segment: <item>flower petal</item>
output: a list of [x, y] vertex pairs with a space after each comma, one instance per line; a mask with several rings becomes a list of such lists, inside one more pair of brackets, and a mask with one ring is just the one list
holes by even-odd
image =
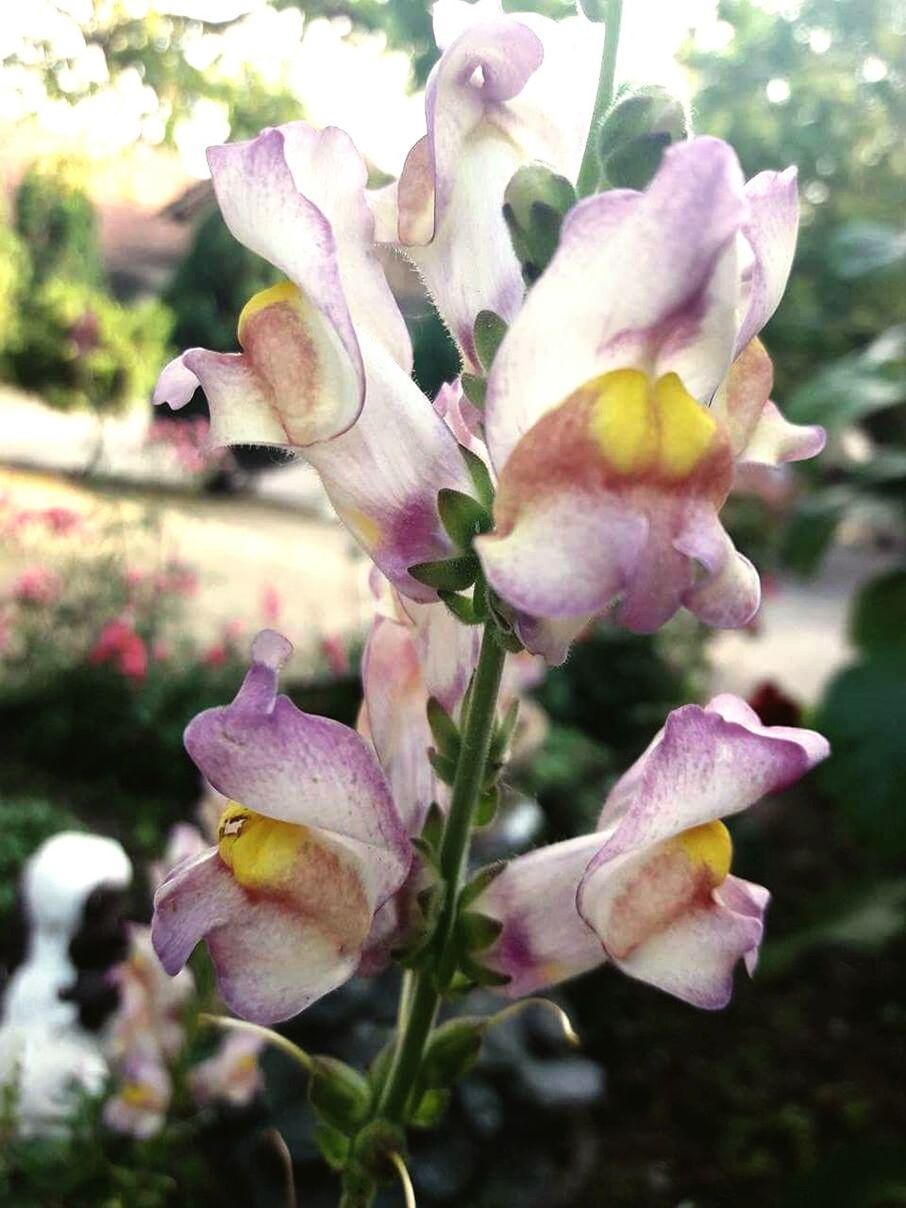
[[511, 606], [533, 617], [560, 618], [602, 613], [622, 594], [619, 622], [638, 632], [653, 632], [685, 604], [714, 623], [735, 626], [747, 623], [758, 603], [757, 577], [747, 561], [741, 562], [716, 518], [733, 481], [733, 463], [725, 432], [671, 374], [651, 386], [643, 373], [630, 370], [604, 374], [541, 418], [521, 441], [503, 467], [494, 508], [495, 530], [475, 543], [489, 582]]
[[826, 433], [822, 427], [790, 424], [769, 397], [773, 383], [773, 367], [769, 356], [760, 341], [755, 337], [738, 355], [715, 398], [711, 411], [721, 417], [728, 427], [733, 451], [739, 463], [775, 466], [792, 461], [808, 459], [820, 453], [826, 441]]
[[[598, 61], [598, 29], [579, 19], [557, 22], [532, 14], [504, 14], [498, 4], [435, 8], [435, 23], [444, 50], [428, 81], [426, 92], [427, 138], [415, 146], [406, 161], [396, 190], [399, 241], [406, 247], [461, 348], [468, 368], [479, 368], [473, 334], [474, 320], [481, 309], [490, 309], [509, 321], [519, 308], [525, 288], [502, 213], [504, 190], [518, 167], [537, 159], [572, 177], [577, 171], [592, 106]], [[386, 212], [386, 197], [379, 204]]]
[[206, 710], [190, 722], [185, 735], [186, 748], [205, 778], [228, 798], [270, 818], [317, 829], [341, 841], [360, 858], [373, 907], [384, 901], [404, 880], [411, 858], [408, 840], [383, 775], [370, 747], [356, 732], [332, 720], [303, 713], [285, 696], [276, 696], [279, 667], [287, 656], [289, 644], [281, 636], [265, 630], [252, 645], [253, 663], [232, 705]]
[[[707, 1009], [722, 1009], [731, 998], [734, 968], [741, 957], [748, 963], [756, 959], [763, 932], [763, 910], [757, 910], [755, 898], [736, 887], [748, 885], [732, 877], [701, 899], [688, 902], [683, 888], [669, 876], [660, 875], [658, 862], [640, 861], [638, 857], [631, 859], [632, 870], [616, 872], [612, 865], [602, 865], [584, 880], [578, 901], [583, 916], [600, 938], [609, 958], [626, 974], [657, 987], [693, 1005]], [[626, 952], [612, 946], [615, 940], [634, 933], [639, 937]], [[626, 919], [627, 903], [632, 901], [641, 917]], [[664, 926], [654, 921], [659, 915], [668, 919]], [[675, 906], [669, 899], [676, 893]], [[646, 924], [653, 929], [646, 935]]]
[[745, 190], [750, 207], [750, 215], [743, 229], [754, 259], [748, 282], [748, 305], [738, 333], [735, 351], [741, 351], [769, 320], [779, 304], [787, 282], [792, 264], [798, 231], [799, 211], [796, 167], [791, 167], [781, 172], [769, 171], [758, 174], [747, 183]]
[[[355, 420], [364, 400], [365, 382], [361, 353], [343, 287], [336, 240], [328, 219], [318, 207], [299, 192], [288, 162], [289, 154], [296, 155], [306, 136], [303, 130], [290, 127], [267, 129], [254, 140], [209, 148], [208, 158], [217, 199], [227, 226], [238, 241], [285, 273], [309, 304], [308, 332], [317, 348], [342, 348], [347, 362], [345, 388], [333, 398], [336, 417], [333, 432], [344, 432]], [[317, 391], [317, 358], [310, 374]]]
[[176, 410], [188, 404], [199, 385], [203, 389], [209, 405], [211, 419], [210, 440], [215, 447], [236, 444], [258, 444], [282, 446], [292, 443], [272, 401], [267, 384], [261, 380], [245, 354], [228, 354], [213, 352], [200, 348], [191, 348], [173, 360], [161, 371], [153, 396], [154, 405], [167, 404]]
[[178, 972], [198, 942], [206, 940], [215, 969], [218, 989], [226, 1004], [242, 1017], [265, 1025], [291, 1017], [348, 979], [355, 970], [372, 914], [346, 899], [337, 882], [337, 865], [326, 848], [311, 849], [324, 855], [299, 862], [292, 901], [247, 891], [237, 884], [215, 849], [180, 867], [156, 892], [152, 936], [157, 954], [168, 973]]
[[393, 799], [407, 834], [419, 835], [429, 807], [435, 796], [435, 777], [426, 753], [433, 743], [426, 713], [427, 695], [412, 628], [385, 617], [376, 617], [361, 662], [368, 733], [390, 784]]
[[616, 189], [581, 201], [566, 217], [556, 253], [503, 340], [489, 376], [486, 409], [486, 433], [493, 462], [499, 472], [521, 438], [541, 417], [586, 383], [609, 370], [625, 368], [693, 374], [685, 384], [700, 402], [707, 402], [729, 368], [735, 335], [738, 291], [732, 272], [736, 239], [748, 211], [739, 164], [731, 148], [717, 139], [701, 138], [669, 148], [655, 177], [645, 194]]
[[454, 437], [421, 391], [377, 342], [362, 336], [369, 390], [361, 416], [350, 431], [306, 450], [306, 457], [316, 469], [339, 517], [385, 575], [402, 593], [417, 601], [437, 600], [436, 592], [413, 579], [408, 573], [410, 565], [451, 556], [454, 546], [444, 530], [437, 511], [437, 493], [443, 486], [470, 494], [475, 493]]
[[471, 906], [473, 910], [503, 922], [503, 930], [490, 949], [480, 955], [482, 964], [511, 978], [503, 992], [513, 998], [534, 992], [594, 968], [605, 960], [600, 942], [576, 910], [576, 889], [591, 858], [602, 844], [602, 836], [592, 834], [552, 845], [513, 859]]
[[604, 805], [597, 828], [601, 831], [616, 827], [589, 869], [646, 846], [664, 841], [685, 831], [740, 812], [766, 795], [792, 784], [829, 753], [828, 742], [815, 732], [791, 727], [764, 727], [740, 699], [726, 695], [715, 698], [706, 708], [690, 704], [673, 711], [649, 748], [617, 783]]

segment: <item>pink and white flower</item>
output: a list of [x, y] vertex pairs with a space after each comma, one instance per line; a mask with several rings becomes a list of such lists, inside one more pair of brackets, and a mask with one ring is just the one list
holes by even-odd
[[437, 594], [408, 575], [409, 566], [449, 555], [453, 548], [438, 519], [436, 499], [441, 486], [470, 492], [471, 484], [454, 440], [411, 377], [412, 350], [405, 324], [376, 256], [373, 218], [365, 199], [366, 164], [346, 134], [332, 127], [318, 132], [302, 121], [265, 131], [252, 141], [210, 148], [209, 159], [215, 191], [225, 221], [236, 239], [286, 274], [288, 281], [254, 296], [239, 317], [240, 354], [225, 354], [192, 348], [170, 363], [160, 375], [154, 399], [177, 408], [186, 404], [200, 383], [211, 407], [211, 437], [215, 444], [266, 444], [301, 449], [315, 467], [340, 518], [385, 574], [413, 599], [433, 600]]
[[346, 980], [355, 970], [377, 909], [404, 883], [411, 860], [410, 843], [372, 749], [357, 733], [338, 723], [300, 712], [287, 697], [277, 695], [278, 672], [292, 650], [285, 637], [265, 630], [252, 643], [252, 665], [232, 704], [205, 711], [190, 722], [185, 737], [187, 750], [209, 783], [229, 800], [220, 820], [218, 845], [175, 868], [156, 893], [152, 936], [156, 952], [168, 974], [178, 973], [199, 941], [204, 938], [215, 967], [219, 990], [226, 1003], [241, 1017], [267, 1024], [290, 1017]]
[[765, 795], [791, 785], [830, 752], [825, 738], [810, 730], [764, 725], [740, 698], [722, 694], [703, 708], [691, 704], [675, 710], [642, 756], [615, 785], [603, 807], [595, 833], [547, 847], [512, 861], [475, 902], [473, 908], [503, 923], [500, 936], [482, 959], [489, 967], [511, 978], [505, 992], [513, 997], [528, 994], [609, 961], [628, 974], [694, 1005], [715, 1010], [731, 998], [733, 969], [741, 957], [750, 973], [755, 970], [769, 891], [731, 874], [732, 842], [722, 819], [740, 813]]
[[647, 191], [614, 190], [580, 201], [564, 220], [559, 247], [501, 343], [488, 379], [484, 431], [498, 479], [493, 531], [475, 541], [489, 583], [521, 615], [520, 632], [528, 647], [555, 660], [587, 618], [617, 605], [619, 622], [640, 633], [655, 630], [683, 606], [711, 625], [733, 627], [744, 625], [759, 607], [759, 579], [750, 562], [736, 551], [717, 517], [733, 483], [735, 460], [779, 461], [813, 456], [823, 444], [823, 431], [788, 426], [769, 399], [771, 362], [752, 340], [779, 303], [792, 258], [798, 221], [795, 172], [763, 173], [745, 185], [735, 153], [719, 139], [701, 138], [671, 148]]
[[413, 261], [460, 348], [467, 370], [479, 371], [473, 332], [476, 315], [486, 308], [511, 322], [521, 306], [525, 287], [503, 215], [504, 192], [519, 167], [538, 160], [571, 179], [576, 179], [593, 110], [603, 29], [578, 16], [558, 21], [532, 13], [505, 13], [499, 0], [441, 0], [433, 6], [434, 34], [441, 55], [428, 80], [425, 100], [427, 133], [410, 151], [398, 181], [371, 195], [379, 239], [402, 248]]

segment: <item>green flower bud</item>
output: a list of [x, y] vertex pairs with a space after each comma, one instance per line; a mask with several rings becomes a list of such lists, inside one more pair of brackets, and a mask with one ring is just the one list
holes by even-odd
[[444, 1089], [452, 1085], [472, 1067], [479, 1057], [483, 1040], [487, 1027], [487, 1021], [479, 1017], [461, 1016], [440, 1025], [433, 1033], [426, 1048], [420, 1076], [421, 1085], [426, 1089]]
[[607, 182], [610, 186], [640, 189], [648, 185], [656, 172], [665, 149], [673, 143], [689, 137], [690, 125], [688, 114], [681, 102], [661, 86], [651, 85], [627, 94], [617, 101], [605, 119], [599, 135], [599, 151]]
[[523, 277], [527, 285], [531, 285], [541, 274], [556, 250], [563, 218], [576, 201], [575, 189], [567, 179], [554, 173], [542, 165], [528, 165], [518, 170], [508, 184], [505, 194], [503, 213], [509, 229], [514, 251], [521, 264]]
[[365, 1078], [346, 1064], [334, 1058], [319, 1056], [313, 1058], [313, 1063], [309, 1086], [309, 1099], [314, 1110], [324, 1122], [345, 1133], [353, 1132], [367, 1117], [371, 1103], [371, 1091]]

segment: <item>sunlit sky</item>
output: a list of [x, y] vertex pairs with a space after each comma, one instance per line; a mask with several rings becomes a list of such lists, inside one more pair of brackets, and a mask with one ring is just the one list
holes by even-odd
[[[125, 71], [110, 81], [101, 49], [87, 44], [85, 32], [113, 6], [135, 18], [151, 13], [186, 16], [209, 23], [242, 19], [214, 33], [200, 27], [185, 42], [186, 58], [195, 66], [231, 80], [250, 66], [266, 79], [282, 81], [298, 98], [307, 118], [317, 125], [332, 123], [347, 129], [368, 158], [379, 168], [396, 174], [407, 150], [424, 130], [422, 97], [408, 93], [409, 65], [405, 54], [387, 50], [382, 35], [353, 32], [345, 19], [306, 21], [299, 9], [274, 10], [266, 0], [27, 0], [16, 3], [4, 0], [0, 29], [0, 59], [8, 59], [0, 78], [0, 124], [19, 121], [35, 113], [43, 130], [92, 157], [114, 156], [140, 140], [154, 144], [163, 138], [165, 118], [154, 92], [135, 71]], [[685, 80], [673, 60], [679, 46], [690, 33], [702, 47], [715, 48], [732, 36], [732, 28], [716, 19], [717, 0], [633, 0], [625, 9], [619, 68], [620, 79], [664, 83], [683, 90]], [[206, 175], [204, 148], [229, 137], [226, 111], [217, 101], [201, 101], [176, 129], [176, 142], [185, 172], [200, 177]], [[47, 96], [38, 69], [42, 41], [48, 45], [53, 58], [73, 61], [59, 81], [62, 90], [76, 93], [93, 84], [97, 91], [77, 102]]]

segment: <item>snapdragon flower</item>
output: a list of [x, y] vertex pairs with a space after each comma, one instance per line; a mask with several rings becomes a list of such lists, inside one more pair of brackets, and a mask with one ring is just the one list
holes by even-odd
[[722, 819], [740, 813], [766, 795], [791, 785], [830, 752], [825, 738], [810, 730], [761, 724], [755, 713], [738, 697], [720, 694], [704, 708], [690, 704], [674, 711], [648, 748], [615, 785], [605, 803], [594, 833], [543, 848], [513, 860], [472, 905], [474, 910], [500, 921], [503, 930], [482, 959], [488, 967], [510, 978], [504, 992], [515, 997], [534, 992], [609, 961], [628, 974], [702, 1008], [717, 1009], [731, 998], [733, 969], [740, 958], [755, 971], [769, 891], [731, 874], [732, 842]]
[[[488, 377], [484, 432], [498, 479], [493, 531], [475, 542], [489, 584], [522, 616], [519, 629], [528, 646], [556, 660], [586, 619], [617, 605], [617, 621], [638, 633], [656, 630], [682, 606], [710, 625], [735, 628], [748, 622], [758, 607], [760, 594], [757, 571], [734, 547], [718, 516], [732, 485], [736, 460], [772, 463], [812, 456], [823, 446], [823, 430], [788, 425], [770, 400], [770, 362], [760, 345], [751, 343], [780, 301], [792, 259], [798, 219], [795, 171], [763, 173], [746, 185], [733, 149], [718, 139], [700, 138], [670, 148], [647, 191], [613, 190], [580, 201], [565, 218], [557, 251], [503, 339]], [[560, 626], [554, 643], [544, 619]]]
[[215, 967], [220, 994], [235, 1013], [255, 1022], [268, 1023], [287, 1018], [347, 980], [356, 969], [376, 911], [403, 885], [412, 859], [408, 839], [381, 770], [369, 746], [357, 733], [338, 723], [300, 712], [287, 697], [277, 695], [278, 672], [292, 650], [285, 638], [265, 630], [253, 642], [251, 667], [232, 704], [200, 713], [186, 728], [186, 748], [205, 778], [229, 800], [220, 818], [218, 845], [176, 867], [156, 892], [152, 939], [161, 962], [170, 975], [180, 971], [198, 942], [204, 938]]
[[431, 601], [437, 594], [407, 574], [410, 565], [447, 556], [453, 549], [437, 515], [437, 491], [444, 486], [469, 493], [472, 485], [452, 435], [411, 377], [412, 353], [408, 332], [376, 254], [373, 218], [365, 200], [366, 166], [347, 134], [333, 127], [318, 131], [301, 121], [266, 130], [254, 140], [210, 148], [208, 155], [215, 192], [224, 220], [237, 240], [285, 273], [288, 280], [254, 296], [239, 316], [238, 333], [243, 352], [231, 355], [191, 348], [169, 364], [160, 375], [153, 401], [180, 408], [201, 384], [211, 409], [211, 439], [216, 445], [259, 444], [299, 449], [316, 469], [339, 516], [384, 573], [413, 599]]

